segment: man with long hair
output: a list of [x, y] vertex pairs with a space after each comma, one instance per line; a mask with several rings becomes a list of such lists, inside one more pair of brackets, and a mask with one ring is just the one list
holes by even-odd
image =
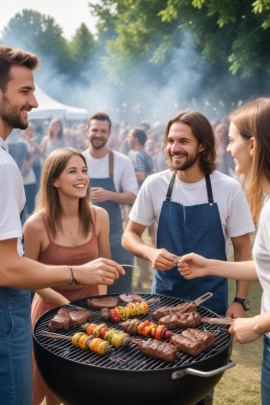
[[[249, 233], [255, 231], [247, 201], [238, 181], [217, 171], [215, 137], [210, 123], [205, 116], [196, 111], [183, 111], [174, 116], [167, 124], [164, 134], [164, 151], [167, 157], [169, 169], [149, 176], [144, 182], [129, 216], [130, 220], [125, 230], [122, 240], [123, 246], [135, 255], [151, 261], [154, 269], [152, 292], [193, 301], [200, 296], [209, 291], [213, 293], [213, 297], [207, 301], [203, 305], [216, 313], [234, 318], [243, 316], [249, 287], [249, 282], [236, 282], [236, 300], [228, 307], [228, 287], [226, 278], [214, 277], [207, 277], [203, 279], [188, 281], [183, 278], [177, 269], [177, 258], [191, 251], [202, 254], [206, 257], [226, 260], [226, 237], [230, 237], [233, 244], [235, 261], [249, 260], [251, 256], [251, 246]], [[141, 237], [146, 227], [154, 223], [157, 230], [157, 247], [146, 246]], [[207, 405], [212, 403], [212, 394], [200, 402]]]

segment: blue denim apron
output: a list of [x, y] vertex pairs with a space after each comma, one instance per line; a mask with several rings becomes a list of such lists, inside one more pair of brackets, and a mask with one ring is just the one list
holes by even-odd
[[[133, 256], [121, 246], [121, 240], [123, 233], [123, 222], [119, 204], [109, 200], [102, 202], [93, 202], [94, 204], [104, 208], [108, 212], [110, 225], [110, 239], [111, 259], [120, 264], [133, 264]], [[132, 268], [124, 267], [126, 273], [124, 277], [120, 275], [119, 279], [114, 281], [113, 285], [108, 286], [108, 294], [119, 293], [132, 293]], [[109, 191], [116, 192], [116, 191], [113, 179], [113, 152], [109, 151], [109, 178], [90, 178], [90, 187], [101, 187]]]
[[[31, 291], [4, 287], [0, 287], [0, 404], [11, 405], [32, 405], [32, 364], [31, 360], [32, 338], [31, 311]], [[20, 215], [21, 224], [25, 219], [25, 209], [23, 209]], [[23, 251], [24, 249], [24, 242], [22, 238]]]
[[264, 343], [263, 360], [262, 364], [261, 385], [261, 393], [262, 405], [269, 405], [270, 403], [270, 340], [268, 336], [264, 335]]
[[[184, 206], [176, 202], [172, 202], [171, 198], [176, 172], [174, 172], [167, 193], [166, 199], [163, 203], [160, 216], [157, 234], [157, 248], [166, 248], [170, 253], [180, 256], [192, 252], [197, 253], [207, 258], [211, 258], [226, 261], [225, 242], [222, 226], [217, 204], [213, 202], [213, 198], [210, 177], [206, 176], [206, 183], [208, 199], [208, 203], [191, 206]], [[228, 305], [228, 290], [227, 279], [214, 276], [209, 276], [186, 281], [179, 273], [177, 266], [168, 271], [160, 271], [154, 270], [154, 275], [152, 293], [176, 297], [188, 300], [194, 300], [203, 294], [209, 291], [213, 293], [213, 297], [203, 304], [206, 307], [220, 315], [225, 315]]]

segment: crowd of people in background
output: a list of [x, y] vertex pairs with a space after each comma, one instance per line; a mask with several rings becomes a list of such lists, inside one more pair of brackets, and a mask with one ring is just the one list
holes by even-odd
[[[89, 148], [89, 138], [87, 134], [87, 122], [76, 122], [62, 120], [57, 118], [49, 120], [34, 120], [30, 122], [28, 128], [24, 130], [14, 129], [8, 139], [9, 151], [16, 162], [21, 172], [23, 178], [26, 196], [26, 217], [33, 212], [36, 202], [36, 198], [40, 188], [41, 169], [47, 156], [54, 150], [64, 147], [72, 147], [83, 151]], [[108, 148], [121, 153], [129, 157], [133, 163], [137, 159], [138, 151], [134, 152], [134, 148], [129, 140], [130, 133], [136, 129], [141, 131], [140, 137], [136, 137], [136, 139], [146, 138], [138, 149], [143, 150], [139, 154], [150, 158], [145, 163], [148, 167], [146, 174], [153, 174], [167, 169], [166, 160], [163, 150], [163, 135], [165, 125], [158, 121], [152, 123], [144, 121], [132, 125], [124, 120], [120, 122], [112, 122], [111, 134], [108, 143]], [[217, 153], [219, 164], [218, 170], [232, 177], [235, 177], [234, 164], [232, 156], [226, 152], [228, 141], [228, 125], [225, 117], [217, 122], [213, 122], [213, 129], [216, 137]], [[123, 205], [122, 209], [123, 221], [125, 222], [131, 207]], [[135, 172], [140, 172], [140, 168], [137, 167], [135, 162]], [[137, 173], [138, 186], [142, 184], [143, 180], [138, 180], [138, 175]], [[149, 234], [153, 239], [153, 233]]]
[[[28, 128], [24, 130], [14, 129], [8, 139], [10, 153], [16, 162], [22, 174], [26, 197], [26, 208], [23, 221], [34, 211], [39, 193], [40, 187], [41, 171], [45, 160], [52, 151], [65, 147], [72, 147], [86, 152], [90, 145], [86, 122], [67, 121], [56, 118], [50, 120], [34, 120], [30, 122]], [[142, 121], [133, 125], [125, 120], [118, 122], [112, 122], [110, 135], [107, 142], [107, 148], [127, 156], [132, 162], [139, 189], [147, 176], [167, 169], [166, 160], [163, 149], [164, 124], [160, 121], [149, 122]], [[235, 178], [234, 163], [231, 154], [227, 153], [228, 135], [229, 125], [225, 117], [215, 122], [211, 122], [216, 140], [217, 157], [219, 164], [218, 171]], [[140, 258], [135, 258], [135, 264], [141, 269], [135, 288], [139, 291], [143, 291], [145, 285], [151, 282], [153, 274], [150, 262]], [[124, 228], [127, 223], [132, 204], [121, 204], [121, 214]], [[154, 247], [156, 242], [154, 224], [146, 229], [147, 238]], [[132, 288], [130, 284], [128, 291]]]

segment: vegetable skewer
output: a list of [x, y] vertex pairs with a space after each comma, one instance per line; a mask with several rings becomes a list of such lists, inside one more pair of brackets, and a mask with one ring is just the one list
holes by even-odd
[[117, 348], [123, 347], [127, 347], [130, 343], [131, 342], [131, 338], [129, 334], [125, 332], [112, 328], [108, 328], [106, 324], [104, 323], [99, 325], [92, 323], [94, 324], [85, 323], [87, 324], [82, 325], [83, 330], [89, 335], [94, 337], [103, 339], [107, 341], [113, 346]]
[[101, 355], [103, 355], [111, 353], [113, 347], [109, 342], [104, 340], [104, 339], [99, 338], [95, 338], [92, 334], [92, 336], [88, 336], [86, 333], [82, 332], [78, 332], [73, 335], [74, 336], [65, 336], [60, 334], [45, 332], [47, 331], [42, 331], [41, 330], [40, 335], [49, 337], [57, 339], [63, 339], [68, 340], [75, 346], [77, 346], [84, 350], [90, 350]]

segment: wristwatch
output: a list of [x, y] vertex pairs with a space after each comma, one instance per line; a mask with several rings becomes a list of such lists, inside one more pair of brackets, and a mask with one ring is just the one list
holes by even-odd
[[242, 305], [245, 311], [248, 311], [250, 308], [250, 303], [248, 299], [238, 298], [240, 297], [235, 297], [233, 302], [236, 302]]

